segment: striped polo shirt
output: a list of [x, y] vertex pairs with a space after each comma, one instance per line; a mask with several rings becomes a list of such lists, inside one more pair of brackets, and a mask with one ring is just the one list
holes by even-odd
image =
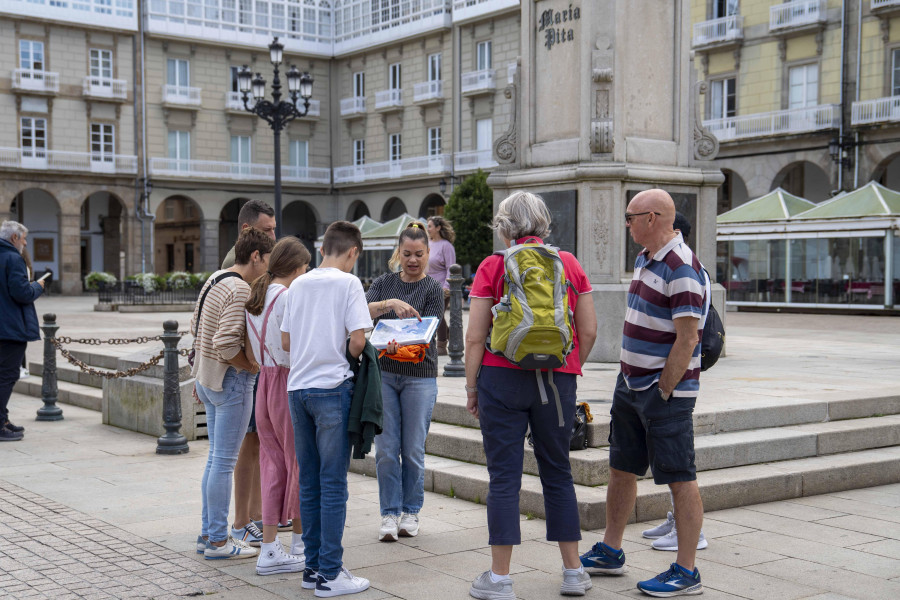
[[689, 367], [671, 395], [678, 397], [696, 397], [699, 390], [699, 380], [702, 331], [708, 310], [706, 302], [706, 275], [700, 262], [679, 233], [651, 258], [645, 248], [637, 257], [632, 281], [629, 289], [620, 360], [622, 373], [629, 388], [633, 390], [645, 390], [658, 381], [676, 338], [674, 319], [682, 317], [698, 318], [698, 340]]

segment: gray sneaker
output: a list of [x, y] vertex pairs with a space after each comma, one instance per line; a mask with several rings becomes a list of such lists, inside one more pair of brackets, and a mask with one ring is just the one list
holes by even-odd
[[469, 593], [471, 597], [481, 600], [516, 600], [516, 597], [512, 590], [512, 580], [508, 578], [500, 582], [494, 583], [491, 578], [491, 573], [489, 569], [472, 582]]
[[586, 572], [573, 569], [563, 569], [563, 581], [560, 590], [560, 595], [573, 596], [584, 596], [587, 590], [592, 588], [592, 583], [590, 575]]

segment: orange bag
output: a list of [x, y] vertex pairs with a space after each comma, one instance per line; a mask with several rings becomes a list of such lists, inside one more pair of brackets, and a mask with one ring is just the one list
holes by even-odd
[[426, 349], [429, 348], [429, 344], [417, 344], [419, 345], [400, 346], [395, 354], [387, 354], [387, 350], [382, 350], [379, 354], [379, 358], [386, 356], [391, 359], [400, 362], [409, 362], [417, 364], [421, 362], [425, 359]]

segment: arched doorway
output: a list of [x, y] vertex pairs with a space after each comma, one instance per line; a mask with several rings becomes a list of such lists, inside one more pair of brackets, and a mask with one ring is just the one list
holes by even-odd
[[155, 230], [155, 246], [154, 269], [157, 274], [179, 271], [197, 272], [203, 263], [201, 252], [201, 229], [202, 213], [196, 202], [185, 196], [172, 196], [162, 202], [156, 212]]
[[120, 280], [124, 277], [124, 241], [127, 236], [124, 206], [120, 199], [107, 192], [95, 192], [86, 198], [82, 204], [80, 216], [80, 271], [82, 282], [87, 274], [93, 271], [101, 271], [110, 273]]
[[[60, 207], [54, 196], [42, 189], [29, 189], [21, 192], [15, 196], [10, 209], [11, 218], [23, 224], [28, 230], [28, 250], [32, 264], [33, 273], [40, 275], [50, 269], [53, 273], [51, 287], [53, 291], [60, 291], [64, 285], [63, 278], [60, 230]], [[82, 287], [74, 282], [65, 282], [71, 289], [67, 291], [77, 292]]]
[[297, 237], [307, 248], [314, 257], [315, 255], [315, 244], [318, 234], [318, 218], [312, 206], [306, 202], [302, 201], [295, 201], [286, 205], [283, 210], [283, 222], [282, 229], [285, 234]]
[[422, 219], [426, 219], [432, 216], [443, 216], [445, 205], [446, 204], [444, 198], [439, 194], [429, 194], [421, 204], [418, 217]]
[[238, 222], [238, 217], [240, 210], [249, 199], [244, 198], [236, 198], [229, 201], [222, 209], [220, 213], [219, 232], [219, 262], [223, 261], [226, 255], [236, 242], [239, 233]]
[[382, 211], [381, 220], [383, 223], [407, 213], [406, 207], [402, 200], [394, 196], [387, 201]]
[[741, 205], [749, 200], [749, 196], [746, 185], [741, 177], [736, 172], [726, 169], [722, 169], [725, 180], [718, 190], [717, 214], [721, 214]]
[[819, 166], [809, 161], [803, 161], [790, 164], [782, 169], [773, 181], [770, 190], [780, 187], [791, 194], [805, 198], [813, 202], [821, 202], [831, 197], [832, 186], [829, 175]]
[[871, 179], [893, 190], [900, 190], [900, 154], [895, 154], [890, 156], [882, 162], [874, 172]]
[[348, 207], [347, 220], [352, 222], [366, 216], [371, 216], [368, 206], [361, 200], [356, 200]]

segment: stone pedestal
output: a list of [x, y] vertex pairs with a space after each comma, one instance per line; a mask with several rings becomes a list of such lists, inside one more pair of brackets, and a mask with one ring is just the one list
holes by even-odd
[[[626, 296], [635, 254], [624, 221], [625, 207], [633, 194], [656, 186], [670, 192], [693, 225], [691, 244], [704, 264], [715, 273], [716, 190], [723, 180], [722, 172], [694, 159], [691, 84], [689, 1], [683, 0], [539, 0], [522, 3], [522, 55], [514, 84], [506, 90], [506, 97], [516, 103], [515, 119], [507, 132], [494, 143], [495, 157], [502, 166], [493, 171], [487, 183], [493, 188], [495, 206], [514, 190], [523, 189], [543, 195], [554, 217], [549, 242], [576, 254], [591, 280], [600, 329], [590, 360], [618, 361]], [[724, 290], [719, 289], [716, 304], [724, 315]]]

